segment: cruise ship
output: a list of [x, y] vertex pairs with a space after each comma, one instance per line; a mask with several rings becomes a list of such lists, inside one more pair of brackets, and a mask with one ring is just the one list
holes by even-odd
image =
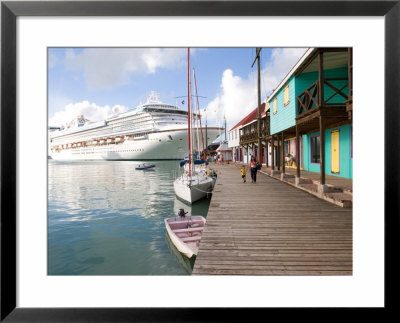
[[[188, 112], [176, 106], [162, 103], [153, 91], [146, 103], [126, 112], [113, 115], [100, 122], [91, 122], [82, 115], [73, 120], [67, 127], [58, 129], [54, 128], [49, 133], [49, 157], [54, 160], [66, 161], [79, 160], [153, 160], [182, 159], [187, 155], [188, 139]], [[196, 135], [200, 136], [202, 130], [204, 142], [206, 142], [205, 136], [207, 132], [207, 142], [210, 143], [220, 136], [224, 128], [214, 126], [201, 129], [194, 127], [193, 132], [194, 137], [193, 142], [202, 142]]]

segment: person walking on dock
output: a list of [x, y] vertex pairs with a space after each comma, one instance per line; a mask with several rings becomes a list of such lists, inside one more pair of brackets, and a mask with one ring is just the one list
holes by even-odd
[[252, 183], [256, 183], [257, 169], [257, 163], [255, 157], [251, 157], [250, 165], [251, 173]]
[[240, 170], [241, 172], [241, 174], [243, 182], [246, 182], [246, 176], [247, 170], [245, 166], [246, 165], [243, 165]]

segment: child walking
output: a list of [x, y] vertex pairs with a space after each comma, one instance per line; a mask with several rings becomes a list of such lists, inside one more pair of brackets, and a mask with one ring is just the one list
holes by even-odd
[[240, 170], [241, 172], [241, 174], [243, 182], [246, 182], [246, 175], [247, 171], [244, 165], [243, 165]]

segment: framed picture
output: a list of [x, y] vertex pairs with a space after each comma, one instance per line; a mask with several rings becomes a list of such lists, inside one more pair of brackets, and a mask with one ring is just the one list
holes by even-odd
[[[395, 307], [392, 291], [398, 284], [394, 255], [398, 254], [399, 237], [398, 176], [398, 160], [399, 136], [398, 129], [399, 111], [400, 6], [399, 1], [167, 1], [65, 1], [2, 1], [1, 6], [1, 140], [1, 176], [2, 182], [1, 205], [1, 320], [6, 322], [37, 321], [67, 322], [102, 321], [122, 322], [131, 321], [234, 321], [238, 311], [246, 315], [264, 315], [269, 307], [329, 307], [329, 296], [324, 303], [300, 302], [296, 304], [292, 297], [287, 304], [272, 301], [274, 297], [283, 300], [285, 295], [268, 295], [268, 291], [255, 293], [257, 286], [269, 287], [273, 290], [289, 290], [289, 281], [257, 278], [246, 280], [227, 277], [209, 277], [207, 281], [198, 276], [193, 286], [201, 289], [210, 288], [202, 297], [210, 300], [196, 304], [197, 297], [180, 299], [176, 291], [168, 297], [167, 289], [176, 289], [174, 281], [188, 289], [193, 281], [172, 279], [166, 282], [160, 277], [137, 277], [123, 288], [127, 276], [113, 277], [104, 285], [94, 277], [82, 276], [78, 278], [48, 276], [46, 286], [34, 281], [28, 293], [30, 307], [20, 306], [27, 298], [17, 293], [22, 286], [30, 283], [26, 277], [36, 277], [43, 279], [43, 272], [47, 272], [47, 258], [33, 256], [22, 259], [20, 241], [24, 239], [35, 239], [44, 251], [47, 247], [47, 227], [25, 236], [26, 229], [19, 231], [20, 221], [30, 221], [23, 227], [35, 229], [35, 217], [46, 217], [46, 202], [36, 200], [38, 194], [30, 185], [30, 199], [21, 199], [22, 184], [31, 176], [34, 183], [39, 167], [48, 175], [47, 162], [35, 157], [37, 153], [46, 149], [46, 143], [36, 142], [36, 138], [47, 137], [47, 129], [36, 137], [30, 137], [26, 127], [37, 121], [21, 114], [19, 105], [29, 106], [29, 96], [43, 91], [47, 84], [47, 72], [39, 74], [31, 73], [29, 91], [20, 78], [27, 67], [21, 57], [36, 51], [30, 49], [40, 37], [40, 30], [51, 33], [51, 25], [64, 24], [77, 39], [55, 41], [58, 35], [53, 33], [52, 43], [44, 47], [105, 47], [126, 46], [125, 39], [132, 33], [141, 34], [143, 47], [168, 47], [172, 43], [167, 39], [145, 39], [158, 32], [136, 29], [131, 31], [126, 29], [133, 17], [148, 28], [146, 20], [155, 21], [155, 29], [162, 27], [166, 19], [175, 19], [185, 40], [173, 42], [172, 46], [207, 47], [227, 46], [248, 47], [256, 46], [258, 37], [265, 34], [259, 31], [250, 37], [252, 20], [263, 24], [267, 18], [276, 23], [276, 27], [266, 24], [265, 36], [274, 40], [260, 42], [276, 47], [331, 46], [330, 35], [325, 40], [320, 26], [324, 23], [322, 17], [339, 25], [339, 20], [343, 18], [343, 25], [350, 30], [351, 23], [345, 19], [351, 18], [361, 26], [367, 26], [363, 18], [382, 19], [375, 24], [382, 27], [383, 37], [378, 30], [368, 30], [371, 39], [376, 39], [374, 33], [381, 37], [382, 42], [370, 44], [379, 50], [364, 53], [372, 64], [384, 66], [384, 94], [381, 83], [376, 87], [384, 97], [376, 107], [382, 112], [375, 119], [384, 121], [384, 129], [368, 125], [365, 140], [375, 136], [379, 139], [374, 147], [370, 147], [371, 160], [370, 171], [357, 172], [355, 177], [364, 182], [369, 178], [371, 185], [369, 194], [376, 193], [377, 203], [366, 200], [359, 194], [358, 204], [373, 203], [356, 210], [374, 210], [374, 205], [384, 206], [384, 257], [378, 258], [377, 276], [381, 275], [384, 261], [384, 292], [382, 279], [376, 283], [378, 294], [386, 297], [375, 297], [372, 307], [385, 307], [388, 311]], [[302, 24], [307, 25], [310, 33], [306, 38], [311, 44], [284, 37]], [[64, 306], [58, 299], [65, 292], [71, 298], [79, 299], [84, 295], [97, 294], [99, 298], [81, 304], [69, 303]], [[369, 302], [349, 303], [347, 297], [355, 297], [343, 291], [343, 302], [334, 299], [333, 307], [370, 307]], [[27, 26], [38, 17], [42, 20], [30, 40], [24, 35]], [[210, 30], [204, 27], [211, 18], [218, 28], [213, 29], [220, 40], [209, 41]], [[78, 37], [80, 25], [90, 30], [94, 38], [88, 42]], [[352, 47], [353, 43], [344, 37], [342, 41], [335, 34], [337, 46]], [[43, 290], [47, 299], [55, 299], [49, 306], [39, 302]], [[217, 303], [215, 297], [231, 293], [228, 301]], [[38, 65], [47, 66], [42, 57], [48, 58], [47, 51], [37, 59]], [[296, 283], [306, 291], [308, 281], [300, 278]], [[356, 97], [367, 96], [374, 102], [374, 93], [357, 93]], [[197, 29], [197, 40], [191, 41], [190, 28]], [[334, 288], [347, 282], [333, 280], [328, 283]], [[136, 301], [119, 302], [120, 293], [126, 298], [133, 297]], [[258, 297], [259, 302], [242, 304], [244, 298], [254, 299]], [[74, 295], [69, 286], [85, 286]], [[22, 266], [25, 270], [32, 270], [32, 276], [20, 275]], [[151, 300], [152, 296], [156, 302], [145, 305], [139, 298]], [[137, 295], [131, 296], [132, 286], [139, 286]], [[22, 154], [19, 149], [22, 143], [29, 149]], [[304, 292], [298, 288], [296, 296], [300, 299]], [[20, 213], [29, 214], [30, 218], [18, 218]], [[157, 283], [164, 290], [157, 296]], [[199, 37], [202, 24], [204, 28], [204, 38]], [[286, 30], [282, 29], [283, 19], [287, 19]], [[374, 187], [384, 188], [384, 202], [382, 190], [376, 192]], [[365, 234], [375, 234], [370, 226]], [[360, 269], [356, 266], [352, 269], [357, 276]], [[311, 278], [313, 284], [324, 282]], [[110, 298], [116, 299], [114, 303], [107, 305]], [[313, 33], [318, 34], [319, 39], [312, 37]], [[364, 45], [368, 43], [367, 38], [362, 40]], [[355, 117], [363, 112], [356, 110]], [[351, 131], [357, 133], [357, 125]], [[44, 108], [32, 106], [39, 111]], [[38, 122], [47, 125], [47, 120]], [[238, 36], [239, 42], [233, 43]], [[38, 302], [32, 301], [37, 296]], [[260, 301], [265, 296], [266, 302]]]

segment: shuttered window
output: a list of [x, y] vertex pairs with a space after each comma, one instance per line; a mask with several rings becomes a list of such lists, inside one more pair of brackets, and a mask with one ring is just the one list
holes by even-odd
[[277, 100], [278, 99], [274, 98], [273, 103], [273, 113], [274, 115], [277, 114]]
[[287, 106], [289, 103], [289, 84], [285, 86], [284, 91], [284, 106]]

